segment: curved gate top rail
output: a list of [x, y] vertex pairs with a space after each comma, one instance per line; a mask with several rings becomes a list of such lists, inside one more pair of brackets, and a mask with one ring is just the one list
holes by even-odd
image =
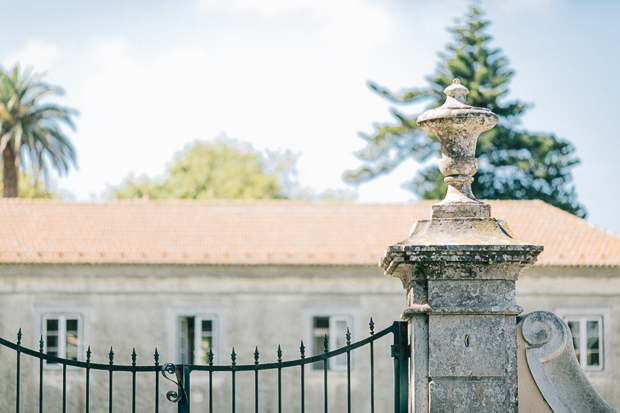
[[[166, 397], [170, 401], [178, 404], [178, 412], [189, 412], [190, 398], [190, 375], [192, 371], [206, 371], [209, 375], [209, 412], [213, 413], [213, 395], [212, 376], [214, 372], [230, 372], [232, 380], [232, 412], [235, 413], [236, 395], [236, 372], [254, 371], [254, 384], [255, 412], [259, 413], [259, 370], [277, 370], [278, 374], [278, 412], [282, 413], [282, 382], [281, 371], [286, 368], [299, 367], [301, 376], [301, 413], [305, 411], [305, 365], [323, 361], [323, 373], [324, 411], [328, 413], [328, 360], [346, 353], [347, 392], [348, 412], [351, 413], [351, 351], [367, 345], [370, 347], [370, 410], [374, 413], [374, 341], [389, 334], [393, 335], [393, 344], [391, 348], [391, 355], [394, 359], [394, 413], [406, 413], [408, 409], [408, 360], [410, 356], [410, 348], [408, 342], [408, 327], [406, 322], [396, 321], [390, 326], [378, 332], [374, 333], [374, 324], [371, 317], [369, 325], [370, 331], [369, 337], [351, 344], [351, 335], [347, 327], [346, 346], [330, 351], [328, 337], [324, 336], [324, 354], [306, 357], [304, 344], [301, 340], [300, 358], [295, 360], [282, 361], [282, 349], [278, 346], [278, 362], [260, 364], [258, 346], [254, 354], [254, 363], [242, 365], [236, 363], [236, 354], [233, 346], [231, 357], [231, 363], [227, 365], [214, 365], [212, 348], [207, 354], [208, 365], [167, 363], [160, 365], [159, 360], [160, 356], [156, 347], [153, 357], [153, 365], [137, 365], [137, 355], [134, 347], [131, 365], [114, 364], [114, 348], [110, 348], [108, 364], [92, 363], [90, 345], [86, 353], [86, 361], [79, 361], [62, 358], [45, 353], [43, 336], [39, 342], [39, 351], [33, 350], [21, 345], [22, 334], [20, 329], [15, 343], [0, 337], [0, 346], [14, 350], [16, 354], [16, 380], [15, 413], [20, 412], [21, 354], [39, 359], [39, 413], [43, 412], [44, 361], [62, 366], [62, 413], [67, 411], [67, 365], [85, 370], [85, 412], [90, 411], [90, 371], [95, 370], [109, 372], [108, 385], [108, 399], [109, 413], [113, 412], [113, 372], [132, 372], [132, 413], [136, 413], [136, 373], [154, 372], [155, 412], [159, 413], [159, 373], [176, 385], [177, 389], [168, 391]], [[174, 375], [173, 380], [167, 375]]]

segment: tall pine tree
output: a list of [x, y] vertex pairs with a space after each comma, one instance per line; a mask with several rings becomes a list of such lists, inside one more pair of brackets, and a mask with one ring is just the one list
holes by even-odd
[[[506, 102], [504, 97], [508, 92], [507, 84], [514, 73], [509, 67], [507, 59], [500, 54], [501, 50], [489, 48], [488, 43], [492, 38], [484, 33], [489, 22], [482, 19], [482, 12], [473, 6], [464, 23], [448, 30], [454, 34], [456, 42], [447, 46], [449, 54], [439, 54], [443, 60], [434, 75], [427, 78], [430, 84], [429, 88], [405, 90], [396, 94], [371, 82], [369, 86], [377, 93], [396, 104], [411, 104], [426, 100], [430, 102], [429, 108], [441, 105], [445, 99], [443, 91], [456, 77], [469, 89], [468, 102], [474, 106], [488, 108], [498, 115], [500, 121], [496, 127], [482, 134], [477, 145], [477, 156], [479, 160], [479, 169], [472, 186], [473, 193], [480, 199], [539, 199], [581, 217], [586, 215], [585, 209], [578, 203], [570, 170], [579, 163], [574, 147], [570, 143], [551, 134], [532, 134], [518, 128], [519, 120], [529, 106], [517, 100]], [[374, 135], [359, 134], [367, 143], [367, 147], [355, 155], [365, 163], [358, 170], [345, 172], [344, 179], [349, 182], [364, 182], [391, 171], [409, 157], [422, 162], [440, 154], [440, 147], [436, 138], [423, 132], [416, 124], [417, 117], [410, 117], [392, 108], [392, 113], [398, 123], [377, 126]], [[440, 199], [444, 197], [447, 187], [437, 166], [430, 166], [422, 170], [406, 186], [424, 199]]]

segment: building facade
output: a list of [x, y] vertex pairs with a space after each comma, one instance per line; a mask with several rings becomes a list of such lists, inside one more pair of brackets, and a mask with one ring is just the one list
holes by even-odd
[[[324, 337], [328, 335], [330, 349], [343, 346], [347, 327], [354, 342], [368, 336], [371, 316], [377, 332], [399, 318], [407, 302], [400, 281], [384, 275], [377, 265], [386, 246], [406, 238], [408, 227], [429, 213], [431, 202], [406, 205], [367, 205], [278, 201], [183, 202], [119, 202], [100, 204], [82, 204], [53, 201], [2, 200], [0, 210], [5, 224], [0, 239], [0, 294], [3, 304], [0, 319], [0, 336], [12, 340], [21, 327], [23, 345], [36, 350], [42, 337], [46, 352], [82, 361], [89, 345], [95, 362], [106, 363], [111, 346], [119, 363], [129, 364], [134, 347], [140, 363], [151, 364], [156, 346], [163, 362], [204, 364], [211, 348], [217, 365], [229, 363], [233, 346], [239, 363], [252, 364], [256, 345], [264, 362], [275, 362], [279, 345], [286, 360], [298, 358], [301, 339], [310, 354], [320, 354]], [[517, 283], [517, 302], [528, 312], [544, 309], [556, 313], [569, 324], [580, 364], [597, 390], [617, 410], [620, 406], [620, 290], [620, 238], [539, 201], [491, 201], [493, 216], [507, 219], [513, 232], [523, 241], [546, 246], [536, 265], [523, 274]], [[351, 364], [357, 411], [361, 411], [368, 399], [368, 354], [356, 353]], [[333, 359], [329, 364], [332, 408], [338, 410], [346, 385], [343, 359]], [[391, 384], [390, 340], [376, 345], [377, 382]], [[322, 372], [312, 366], [306, 373], [309, 403], [321, 411]], [[67, 381], [77, 389], [70, 404], [83, 407], [80, 371], [68, 372]], [[204, 378], [195, 378], [191, 396], [198, 409], [207, 398]], [[8, 373], [0, 382], [0, 399], [11, 400], [15, 389]], [[216, 377], [216, 392], [224, 408], [229, 390], [228, 379]], [[59, 366], [45, 365], [46, 381], [60, 380]], [[37, 365], [23, 365], [25, 380], [37, 381]], [[391, 406], [392, 394], [378, 392], [376, 406]], [[299, 377], [285, 373], [285, 385], [297, 389]], [[114, 381], [120, 395], [129, 384], [127, 377]], [[4, 366], [13, 366], [12, 353], [3, 352], [0, 357]], [[251, 402], [240, 400], [239, 411], [249, 411]], [[292, 407], [297, 393], [293, 389], [287, 396]], [[251, 378], [239, 377], [240, 383], [251, 387]], [[266, 412], [275, 410], [266, 396]], [[117, 407], [124, 411], [124, 401], [118, 397]], [[49, 400], [57, 396], [52, 385]], [[276, 377], [266, 376], [265, 381], [273, 383]], [[138, 385], [149, 389], [147, 381]]]

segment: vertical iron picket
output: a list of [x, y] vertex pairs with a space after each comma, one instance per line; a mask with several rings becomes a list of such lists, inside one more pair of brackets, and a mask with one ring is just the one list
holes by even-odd
[[348, 413], [351, 413], [351, 368], [350, 351], [349, 347], [351, 344], [351, 334], [347, 326], [346, 338], [347, 352], [346, 351], [347, 359], [347, 399]]
[[[374, 413], [375, 409], [374, 408], [375, 404], [374, 399], [374, 341], [370, 341], [370, 358], [371, 380], [371, 413]], [[370, 335], [374, 337], [374, 323], [372, 317], [371, 317], [369, 325], [370, 329]]]
[[19, 413], [20, 405], [20, 359], [21, 349], [20, 351], [22, 332], [21, 334], [21, 327], [17, 335], [18, 341], [17, 339], [16, 360], [16, 413]]
[[277, 353], [278, 357], [278, 413], [282, 413], [282, 406], [281, 387], [281, 374], [282, 366], [281, 368], [282, 358], [282, 351], [280, 346], [279, 344]]
[[259, 413], [259, 394], [258, 375], [259, 355], [258, 348], [256, 347], [254, 355], [255, 373], [255, 413]]
[[132, 370], [132, 413], [136, 413], [136, 369], [135, 371], [137, 355], [134, 347], [133, 350], [131, 357], [132, 357], [132, 367], [134, 367]]
[[90, 391], [90, 364], [91, 350], [89, 345], [86, 353], [87, 357], [86, 362], [87, 363], [86, 370], [86, 375], [85, 404], [85, 413], [89, 413]]
[[109, 374], [109, 413], [113, 413], [113, 370], [112, 366], [113, 366], [114, 355], [112, 347], [111, 348], [109, 354], [109, 363], [110, 367]]
[[43, 356], [42, 358], [43, 354], [44, 344], [43, 337], [41, 334], [39, 353], [40, 351], [39, 366], [40, 379], [39, 382], [39, 413], [43, 413]]
[[209, 348], [208, 358], [209, 370], [209, 413], [213, 413], [213, 389], [212, 384], [213, 374], [212, 376], [213, 371], [212, 366], [213, 368], [213, 360], [214, 354], [213, 356], [212, 348]]
[[155, 413], [159, 413], [159, 375], [160, 371], [158, 367], [159, 367], [159, 355], [157, 347], [156, 346], [154, 354], [155, 374]]
[[62, 381], [63, 381], [62, 386], [62, 413], [66, 413], [66, 367], [67, 367], [65, 362], [62, 363], [63, 372]]
[[392, 357], [394, 357], [394, 409], [395, 413], [406, 413], [408, 409], [408, 359], [409, 347], [407, 334], [408, 328], [406, 322], [394, 322], [394, 344], [392, 347]]
[[328, 343], [329, 343], [327, 335], [326, 334], [323, 342], [324, 346], [324, 364], [323, 368], [324, 372], [324, 413], [328, 413], [328, 387], [327, 383], [328, 375], [327, 369], [328, 371], [328, 355], [327, 357], [328, 349]]
[[300, 349], [301, 356], [300, 354], [301, 364], [300, 363], [301, 370], [301, 413], [305, 413], [305, 376], [304, 372], [305, 362], [305, 347], [302, 339]]
[[235, 370], [236, 362], [236, 354], [233, 346], [232, 352], [231, 355], [232, 364], [231, 362], [232, 382], [232, 413], [235, 413], [236, 409], [236, 387], [235, 376], [236, 368]]
[[178, 413], [189, 413], [191, 400], [190, 396], [191, 392], [190, 375], [191, 372], [190, 365], [180, 365], [181, 373], [181, 381], [184, 392], [183, 393], [181, 399], [178, 404]]

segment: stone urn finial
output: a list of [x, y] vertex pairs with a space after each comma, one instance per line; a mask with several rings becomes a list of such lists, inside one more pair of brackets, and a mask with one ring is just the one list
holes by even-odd
[[453, 83], [443, 91], [447, 96], [445, 103], [440, 107], [428, 110], [418, 117], [417, 123], [422, 130], [434, 134], [438, 139], [441, 145], [442, 158], [439, 163], [439, 169], [444, 176], [444, 180], [448, 185], [448, 189], [445, 199], [433, 207], [433, 216], [437, 218], [460, 216], [490, 216], [490, 211], [487, 205], [477, 200], [471, 191], [471, 185], [478, 168], [478, 160], [475, 156], [477, 139], [481, 133], [494, 127], [498, 121], [497, 115], [485, 108], [474, 107], [467, 102], [466, 95], [470, 92], [465, 86], [461, 85], [459, 79], [454, 79]]

